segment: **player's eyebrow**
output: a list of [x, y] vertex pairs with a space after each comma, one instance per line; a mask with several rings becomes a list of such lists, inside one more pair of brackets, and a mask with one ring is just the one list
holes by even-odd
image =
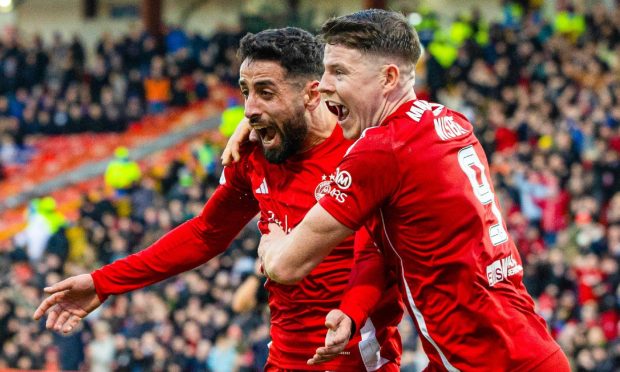
[[261, 79], [254, 81], [254, 86], [257, 88], [272, 88], [276, 86], [276, 84], [270, 79]]
[[340, 69], [344, 71], [348, 71], [348, 70], [345, 65], [342, 64], [338, 62], [333, 62], [335, 63], [328, 63], [324, 66], [327, 68], [331, 70], [338, 69]]
[[[252, 82], [253, 86], [256, 88], [272, 88], [276, 87], [276, 86], [275, 82], [271, 79], [260, 79]], [[243, 88], [247, 88], [249, 84], [248, 83], [246, 79], [240, 77], [239, 82], [239, 87], [243, 89]]]

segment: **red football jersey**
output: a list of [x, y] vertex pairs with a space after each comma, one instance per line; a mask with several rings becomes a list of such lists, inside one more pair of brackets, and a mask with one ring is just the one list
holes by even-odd
[[[307, 212], [321, 196], [332, 191], [327, 177], [343, 157], [351, 142], [344, 139], [341, 128], [337, 126], [330, 137], [310, 150], [292, 157], [279, 166], [267, 162], [260, 146], [253, 145], [245, 148], [240, 161], [224, 170], [219, 186], [207, 203], [201, 215], [176, 228], [147, 249], [92, 272], [99, 298], [136, 289], [197, 266], [224, 251], [234, 237], [252, 217], [260, 211], [259, 227], [265, 233], [268, 223], [274, 222], [289, 231], [301, 221]], [[269, 363], [283, 369], [307, 370], [372, 371], [389, 362], [400, 362], [401, 344], [397, 326], [401, 319], [404, 309], [395, 279], [386, 289], [365, 286], [360, 294], [374, 304], [380, 296], [380, 302], [370, 314], [369, 320], [352, 339], [344, 353], [332, 361], [314, 366], [308, 366], [305, 362], [313, 356], [317, 348], [324, 345], [326, 333], [325, 317], [330, 310], [338, 308], [344, 292], [348, 285], [353, 264], [354, 238], [349, 238], [338, 247], [300, 283], [290, 287], [267, 280], [266, 287], [269, 292], [269, 305], [271, 313], [271, 343], [269, 357]], [[374, 245], [369, 236], [361, 232], [355, 244]], [[368, 277], [357, 274], [357, 281], [368, 281]]]
[[[261, 147], [255, 146], [241, 161], [225, 169], [221, 187], [234, 189], [241, 193], [252, 192], [260, 207], [259, 227], [263, 233], [268, 233], [268, 223], [276, 223], [288, 233], [301, 221], [309, 209], [324, 195], [331, 192], [328, 176], [339, 162], [352, 142], [345, 140], [340, 127], [336, 126], [331, 137], [308, 151], [293, 156], [280, 166], [266, 162]], [[325, 317], [330, 310], [337, 308], [348, 284], [353, 264], [353, 236], [337, 247], [306, 277], [294, 286], [284, 285], [268, 280], [265, 286], [269, 292], [269, 305], [271, 313], [271, 333], [272, 343], [268, 359], [273, 363], [287, 369], [310, 369], [306, 362], [314, 353], [317, 347], [324, 345], [326, 332]], [[392, 285], [368, 323], [374, 327], [365, 337], [362, 356], [357, 344], [361, 341], [359, 333], [346, 349], [345, 354], [331, 362], [315, 366], [316, 370], [359, 371], [376, 369], [389, 360], [398, 360], [400, 353], [400, 338], [396, 329], [404, 310], [396, 286]], [[375, 245], [369, 238], [363, 244]], [[391, 310], [390, 306], [395, 306], [397, 311]]]
[[333, 216], [346, 226], [355, 230], [364, 224], [381, 247], [388, 265], [399, 273], [402, 295], [416, 324], [430, 362], [429, 370], [522, 371], [530, 370], [560, 348], [549, 334], [543, 319], [535, 313], [533, 302], [522, 283], [521, 259], [514, 244], [508, 235], [491, 182], [487, 160], [470, 124], [465, 117], [438, 104], [415, 99], [403, 105], [379, 126], [366, 129], [331, 176], [333, 187], [338, 190], [321, 199], [320, 204]]

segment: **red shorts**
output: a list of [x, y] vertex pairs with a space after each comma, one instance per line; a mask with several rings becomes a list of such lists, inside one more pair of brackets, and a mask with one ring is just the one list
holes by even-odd
[[558, 350], [552, 354], [547, 358], [540, 364], [530, 371], [533, 372], [545, 372], [549, 371], [558, 372], [571, 372], [570, 364], [567, 358], [561, 349]]
[[[561, 349], [558, 350], [545, 359], [539, 364], [533, 368], [530, 367], [525, 370], [520, 368], [519, 371], [524, 372], [524, 371], [531, 372], [571, 372], [570, 365], [567, 358]], [[431, 372], [442, 371], [446, 369], [444, 369], [436, 365], [428, 365], [422, 372]]]
[[[269, 361], [268, 361], [264, 368], [264, 372], [299, 372], [318, 371], [315, 369], [291, 369], [279, 368]], [[399, 372], [400, 368], [398, 364], [392, 361], [390, 361], [377, 370], [375, 372]]]

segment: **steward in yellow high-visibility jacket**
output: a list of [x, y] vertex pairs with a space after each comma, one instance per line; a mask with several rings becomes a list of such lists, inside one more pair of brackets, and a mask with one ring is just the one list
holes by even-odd
[[118, 192], [122, 192], [130, 190], [141, 178], [141, 171], [137, 163], [129, 159], [129, 152], [127, 148], [123, 147], [118, 147], [115, 151], [115, 158], [108, 165], [104, 177], [106, 186], [111, 188]]

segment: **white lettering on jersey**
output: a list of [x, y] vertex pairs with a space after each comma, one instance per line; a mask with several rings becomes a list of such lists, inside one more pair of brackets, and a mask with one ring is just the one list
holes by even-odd
[[330, 176], [330, 179], [334, 181], [339, 187], [340, 188], [344, 190], [348, 189], [351, 185], [352, 181], [352, 177], [348, 171], [342, 171], [338, 168], [336, 168], [336, 172]]
[[421, 118], [425, 111], [432, 111], [434, 116], [438, 116], [442, 111], [444, 107], [443, 105], [435, 103], [430, 103], [424, 100], [416, 100], [412, 105], [410, 109], [406, 114], [414, 121], [419, 123]]
[[[323, 181], [319, 183], [315, 189], [314, 195], [318, 202], [324, 195], [329, 195], [335, 198], [338, 202], [343, 203], [346, 199], [348, 195], [337, 189], [331, 186], [332, 182], [339, 184], [335, 181], [338, 175], [333, 174], [329, 176], [329, 180], [327, 180], [327, 176], [323, 175]], [[346, 176], [342, 176], [343, 181], [342, 182], [349, 187], [351, 178], [348, 172], [344, 171], [349, 176], [347, 184]], [[336, 174], [338, 173], [339, 169], [337, 168]]]
[[330, 195], [340, 203], [344, 203], [346, 199], [348, 196], [348, 194], [344, 193], [339, 190], [335, 188], [332, 188], [329, 193]]
[[441, 139], [445, 141], [455, 138], [468, 133], [469, 132], [462, 128], [459, 124], [454, 121], [452, 116], [442, 116], [434, 119], [434, 125], [436, 132]]
[[278, 225], [281, 228], [288, 234], [292, 231], [292, 227], [288, 227], [288, 215], [285, 215], [285, 222], [283, 223], [276, 215], [273, 211], [269, 210], [268, 212], [267, 210], [267, 223], [274, 223]]
[[488, 281], [490, 287], [492, 287], [499, 282], [506, 280], [507, 278], [516, 274], [522, 271], [523, 267], [517, 263], [517, 262], [511, 255], [506, 257], [499, 259], [487, 266], [486, 271]]
[[433, 112], [432, 110], [434, 116], [439, 116], [442, 111], [444, 108], [444, 106], [440, 104], [436, 103], [431, 103], [430, 105], [433, 110]]
[[431, 110], [430, 104], [427, 101], [423, 100], [416, 100], [412, 105], [410, 109], [406, 114], [413, 120], [416, 122], [419, 122], [421, 118], [425, 111], [430, 110]]
[[220, 185], [222, 185], [226, 184], [225, 169], [225, 167], [222, 171], [221, 176], [219, 182]]

